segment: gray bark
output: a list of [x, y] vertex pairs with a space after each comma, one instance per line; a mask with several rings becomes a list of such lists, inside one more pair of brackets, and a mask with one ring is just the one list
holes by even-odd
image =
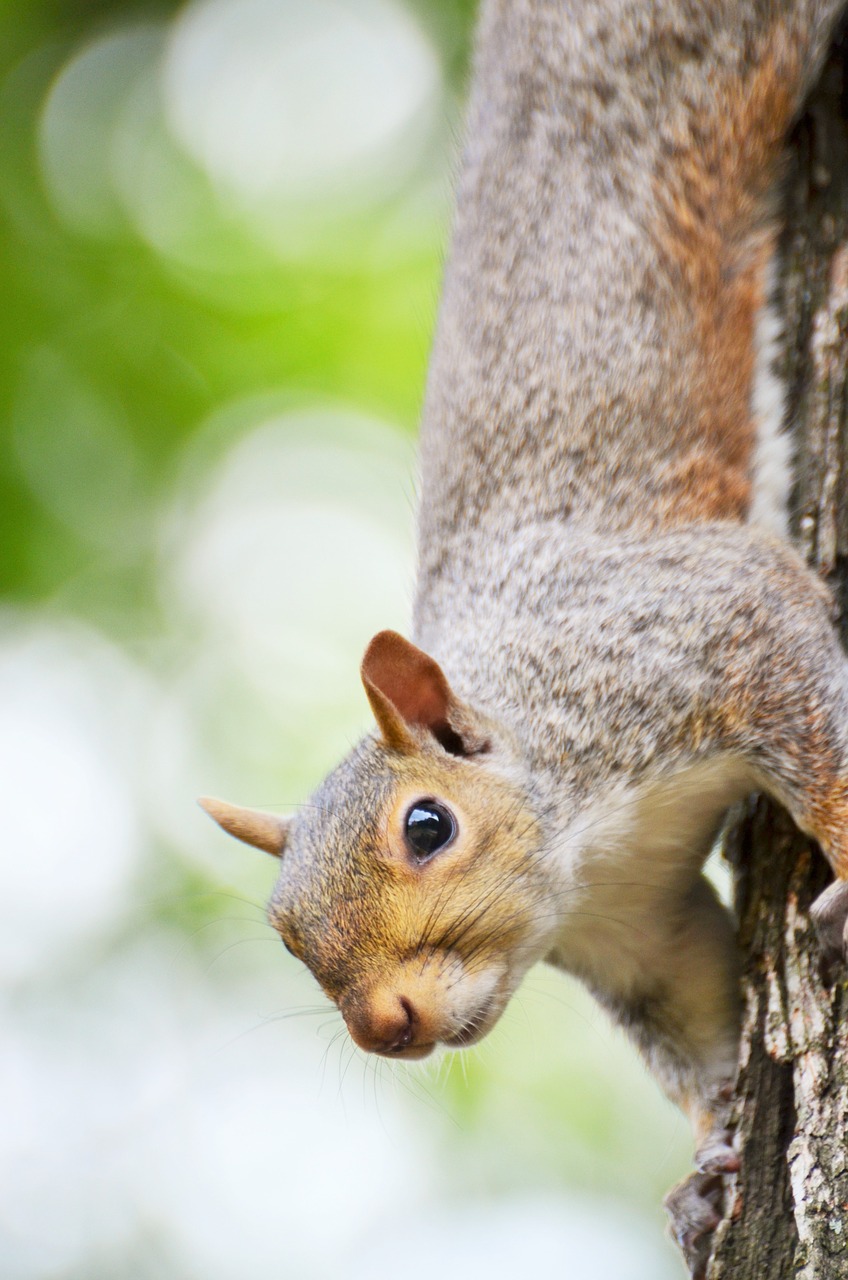
[[[745, 1007], [741, 1065], [735, 1108], [743, 1164], [726, 1195], [725, 1216], [715, 1238], [708, 1280], [848, 1280], [848, 992], [844, 971], [825, 971], [809, 920], [809, 906], [831, 876], [819, 852], [778, 809], [758, 798], [728, 841], [727, 851], [736, 869]], [[833, 588], [843, 640], [848, 640], [848, 138], [848, 39], [843, 35], [835, 45], [821, 81], [793, 135], [781, 216], [779, 299], [785, 323], [784, 367], [797, 454], [792, 530], [809, 561]]]

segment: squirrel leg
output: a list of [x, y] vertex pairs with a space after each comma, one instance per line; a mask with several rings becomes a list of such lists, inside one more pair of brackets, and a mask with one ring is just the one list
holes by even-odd
[[[817, 842], [834, 872], [835, 881], [818, 896], [811, 909], [811, 916], [824, 954], [830, 959], [848, 962], [848, 745], [826, 738], [824, 742], [800, 743], [805, 757], [807, 784], [798, 794], [797, 775], [793, 769], [794, 794], [778, 784], [771, 793], [786, 806], [799, 826]], [[848, 686], [848, 666], [843, 665], [846, 686]], [[848, 737], [848, 712], [844, 736]]]
[[677, 1186], [665, 1197], [664, 1206], [669, 1217], [669, 1230], [679, 1247], [689, 1268], [693, 1280], [705, 1280], [707, 1263], [712, 1249], [712, 1237], [722, 1217], [724, 1193], [723, 1179], [720, 1174], [708, 1174], [696, 1171]]
[[619, 1009], [622, 1021], [667, 1095], [688, 1114], [694, 1130], [696, 1171], [670, 1192], [665, 1202], [672, 1233], [687, 1260], [693, 1277], [703, 1277], [712, 1235], [722, 1215], [725, 1176], [740, 1168], [728, 1120], [737, 1067], [740, 1011], [738, 984], [738, 958], [733, 920], [706, 879], [701, 875], [679, 899], [669, 917], [670, 924], [664, 939], [665, 962], [663, 985], [649, 997], [633, 999]]
[[670, 904], [662, 941], [662, 981], [649, 996], [635, 997], [621, 1008], [622, 1021], [642, 1052], [648, 1066], [668, 1094], [690, 1117], [697, 1145], [699, 1168], [716, 1171], [723, 1165], [716, 1145], [717, 1135], [726, 1134], [726, 1115], [736, 1074], [740, 1023], [739, 968], [734, 921], [705, 877], [699, 874], [689, 888]]
[[809, 586], [819, 589], [814, 580], [776, 559], [764, 564], [763, 580], [774, 593], [773, 601], [762, 595], [756, 605], [761, 610], [760, 633], [751, 630], [744, 645], [737, 643], [724, 654], [727, 680], [711, 710], [721, 728], [714, 745], [748, 763], [752, 789], [761, 789], [785, 807], [801, 830], [818, 843], [837, 880], [819, 896], [811, 911], [824, 949], [830, 956], [848, 960], [848, 662], [832, 625], [830, 610], [821, 611]]

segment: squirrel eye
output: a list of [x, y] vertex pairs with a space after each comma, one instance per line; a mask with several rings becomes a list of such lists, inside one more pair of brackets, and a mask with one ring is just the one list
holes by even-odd
[[407, 814], [404, 831], [407, 843], [417, 861], [422, 862], [427, 860], [450, 843], [456, 833], [456, 823], [451, 813], [439, 803], [429, 800], [422, 800], [414, 805]]

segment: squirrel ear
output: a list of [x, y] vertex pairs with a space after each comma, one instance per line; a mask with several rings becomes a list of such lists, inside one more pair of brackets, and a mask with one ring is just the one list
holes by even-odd
[[408, 752], [415, 749], [415, 741], [408, 729], [422, 727], [429, 731], [446, 751], [456, 755], [470, 755], [486, 750], [489, 744], [475, 726], [473, 713], [455, 697], [441, 668], [433, 658], [394, 631], [382, 631], [372, 639], [362, 661], [361, 674], [365, 690], [384, 740], [389, 747]]
[[242, 841], [278, 857], [284, 853], [288, 834], [289, 820], [263, 812], [233, 805], [221, 800], [209, 797], [198, 798], [199, 805], [229, 834]]

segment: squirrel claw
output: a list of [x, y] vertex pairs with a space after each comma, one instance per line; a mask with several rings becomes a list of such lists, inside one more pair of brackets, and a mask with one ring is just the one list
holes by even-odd
[[664, 1206], [670, 1219], [669, 1228], [683, 1254], [693, 1280], [705, 1280], [706, 1268], [711, 1252], [712, 1236], [721, 1219], [723, 1196], [723, 1180], [720, 1173], [699, 1171], [688, 1177], [666, 1196]]
[[836, 881], [820, 894], [811, 907], [811, 917], [819, 938], [819, 942], [826, 957], [831, 960], [845, 960], [848, 956], [848, 881]]
[[707, 1266], [711, 1252], [713, 1235], [722, 1217], [724, 1205], [725, 1175], [737, 1173], [740, 1167], [740, 1158], [733, 1145], [733, 1130], [716, 1125], [709, 1133], [706, 1140], [695, 1153], [696, 1171], [671, 1191], [663, 1203], [670, 1220], [670, 1230], [684, 1256], [693, 1280], [705, 1280]]
[[695, 1162], [698, 1172], [710, 1175], [738, 1173], [740, 1166], [740, 1158], [732, 1144], [732, 1132], [727, 1129], [720, 1129], [713, 1132], [708, 1140], [698, 1150], [695, 1155]]

